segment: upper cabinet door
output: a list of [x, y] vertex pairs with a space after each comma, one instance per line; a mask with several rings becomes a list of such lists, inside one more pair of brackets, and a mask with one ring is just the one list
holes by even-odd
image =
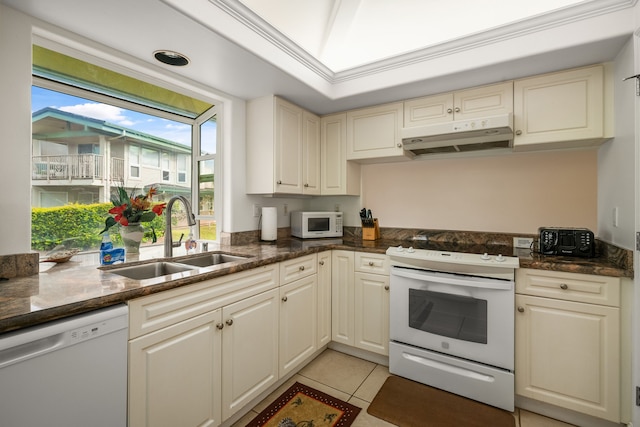
[[463, 90], [451, 93], [447, 93], [413, 99], [404, 102], [404, 127], [406, 128], [446, 122], [457, 120], [462, 120], [504, 114], [513, 112], [513, 81]]
[[321, 117], [321, 194], [326, 195], [360, 195], [361, 172], [359, 163], [351, 161], [347, 161], [346, 130], [346, 112]]
[[319, 195], [321, 191], [321, 135], [320, 118], [314, 114], [304, 111], [303, 116], [302, 162], [303, 186], [302, 190], [303, 194], [314, 195]]
[[276, 192], [301, 194], [303, 187], [302, 179], [303, 155], [303, 149], [302, 145], [303, 135], [303, 110], [296, 106], [279, 98], [276, 98], [276, 117], [275, 130], [276, 134], [275, 143], [276, 164], [275, 169], [275, 188]]
[[405, 157], [401, 142], [400, 132], [403, 114], [403, 102], [389, 104], [349, 111], [347, 113], [347, 160], [376, 160], [400, 158]]
[[567, 148], [573, 146], [568, 142], [577, 142], [573, 145], [585, 145], [585, 141], [591, 141], [595, 144], [602, 142], [605, 138], [604, 67], [599, 65], [517, 80], [514, 85], [514, 120], [515, 128], [514, 149], [525, 150], [543, 148]]

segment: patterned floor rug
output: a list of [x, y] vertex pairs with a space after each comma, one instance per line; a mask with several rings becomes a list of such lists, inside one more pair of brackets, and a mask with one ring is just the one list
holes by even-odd
[[454, 426], [477, 427], [513, 427], [515, 423], [515, 418], [510, 412], [412, 381], [396, 376], [390, 376], [386, 381], [368, 408], [367, 413], [401, 427], [449, 427]]
[[246, 427], [347, 427], [352, 424], [361, 409], [348, 403], [297, 382], [250, 422]]

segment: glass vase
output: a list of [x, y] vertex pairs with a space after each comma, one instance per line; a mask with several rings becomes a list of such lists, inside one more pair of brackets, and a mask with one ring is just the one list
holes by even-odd
[[126, 253], [131, 254], [138, 254], [140, 250], [140, 246], [144, 233], [144, 227], [139, 223], [131, 223], [126, 226], [120, 226], [120, 235], [123, 241]]

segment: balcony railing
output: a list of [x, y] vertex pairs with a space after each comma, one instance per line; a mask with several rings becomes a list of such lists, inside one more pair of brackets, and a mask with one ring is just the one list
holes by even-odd
[[[104, 163], [104, 156], [95, 154], [81, 154], [79, 155], [63, 155], [41, 156], [33, 156], [32, 161], [32, 179], [35, 180], [102, 180], [107, 178], [103, 165]], [[124, 159], [111, 158], [111, 178], [115, 180], [121, 180], [124, 176]]]

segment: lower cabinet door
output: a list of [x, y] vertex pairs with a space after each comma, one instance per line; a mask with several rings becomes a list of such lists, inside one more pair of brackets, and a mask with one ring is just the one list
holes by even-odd
[[355, 294], [354, 324], [355, 328], [355, 346], [373, 352], [388, 356], [389, 336], [389, 276], [385, 275], [365, 273], [355, 273], [355, 284], [354, 288]]
[[221, 322], [221, 308], [140, 337], [129, 342], [129, 427], [214, 427], [221, 423], [221, 337], [222, 331], [218, 328]]
[[620, 422], [620, 309], [612, 307], [516, 294], [516, 299], [515, 370], [515, 384], [516, 394], [615, 422]]
[[317, 275], [313, 275], [296, 281], [280, 288], [280, 331], [279, 372], [280, 378], [292, 371], [315, 352], [317, 340]]
[[274, 289], [223, 307], [222, 312], [222, 320], [224, 324], [222, 350], [222, 417], [224, 421], [278, 380], [278, 337], [279, 315], [279, 289]]

